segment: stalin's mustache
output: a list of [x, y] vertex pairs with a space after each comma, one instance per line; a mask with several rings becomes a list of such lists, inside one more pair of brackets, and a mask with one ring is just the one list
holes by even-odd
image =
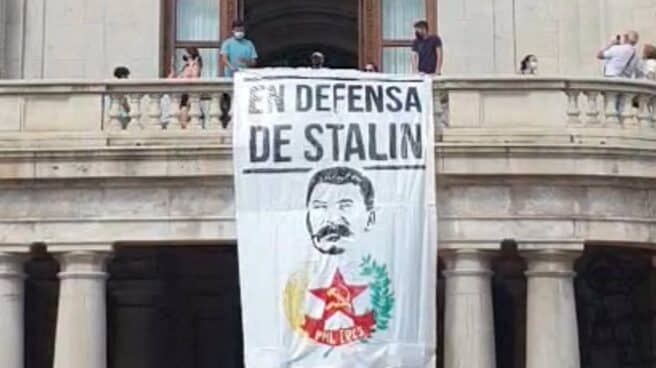
[[324, 226], [312, 235], [318, 242], [325, 239], [329, 241], [336, 241], [343, 237], [348, 237], [353, 235], [349, 227], [343, 224], [331, 224]]

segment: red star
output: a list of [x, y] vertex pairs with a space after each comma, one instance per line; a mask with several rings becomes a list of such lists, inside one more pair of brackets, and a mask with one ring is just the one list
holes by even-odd
[[326, 288], [315, 289], [309, 291], [314, 295], [325, 303], [322, 320], [325, 321], [338, 312], [341, 312], [352, 319], [356, 319], [353, 306], [353, 300], [366, 290], [368, 286], [347, 285], [339, 269], [335, 271], [331, 285]]

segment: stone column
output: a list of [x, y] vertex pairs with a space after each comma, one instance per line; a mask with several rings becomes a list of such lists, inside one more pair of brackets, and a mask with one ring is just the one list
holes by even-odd
[[87, 250], [80, 249], [61, 252], [57, 255], [60, 265], [60, 287], [54, 358], [54, 368], [105, 368], [107, 363], [106, 340], [106, 280], [108, 276], [105, 269], [106, 260], [109, 254], [107, 251]]
[[[24, 282], [25, 276], [23, 272], [23, 262], [25, 257], [21, 254], [0, 249], [0, 367], [24, 368]], [[25, 246], [25, 252], [30, 250]]]
[[446, 281], [445, 304], [444, 347], [445, 368], [496, 368], [491, 279], [492, 274], [489, 264], [489, 253], [477, 250], [453, 250], [443, 254], [447, 268], [444, 274]]
[[527, 280], [527, 333], [526, 368], [580, 368], [579, 340], [573, 279], [575, 275], [573, 268], [574, 262], [579, 253], [574, 251], [556, 250], [538, 250], [523, 252], [523, 256], [527, 259], [528, 268], [526, 272]]

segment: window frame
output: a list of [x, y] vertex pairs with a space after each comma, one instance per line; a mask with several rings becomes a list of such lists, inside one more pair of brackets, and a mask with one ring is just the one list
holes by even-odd
[[[413, 39], [384, 39], [383, 34], [382, 3], [379, 16], [380, 22], [380, 40], [379, 61], [378, 65], [380, 70], [384, 70], [384, 65], [382, 65], [382, 55], [385, 48], [387, 47], [391, 48], [396, 47], [406, 47], [409, 49], [408, 58], [410, 58], [410, 49], [413, 43]], [[425, 12], [426, 16], [425, 19], [430, 26], [429, 33], [438, 33], [437, 20], [437, 0], [424, 0], [425, 6]], [[381, 4], [383, 0], [378, 0]], [[411, 25], [407, 26], [411, 28]]]
[[[219, 38], [215, 41], [193, 41], [177, 40], [176, 28], [177, 24], [177, 0], [161, 0], [162, 15], [161, 30], [162, 37], [161, 48], [160, 72], [159, 73], [161, 77], [167, 77], [170, 71], [171, 63], [175, 54], [176, 49], [188, 47], [195, 47], [200, 49], [207, 48], [212, 48], [220, 50], [221, 42], [231, 35], [231, 24], [238, 14], [238, 0], [214, 0], [218, 2], [219, 32]], [[222, 77], [223, 71], [223, 66], [219, 57], [217, 75]]]
[[[176, 8], [177, 0], [161, 0], [162, 12], [161, 32], [163, 36], [161, 45], [160, 76], [164, 77], [168, 75], [171, 62], [177, 48], [189, 47], [206, 48], [220, 48], [221, 42], [231, 35], [231, 24], [243, 11], [243, 0], [216, 0], [219, 4], [219, 41], [177, 41], [176, 36]], [[382, 56], [385, 47], [411, 47], [413, 39], [383, 39], [382, 0], [359, 0], [359, 33], [358, 37], [359, 45], [359, 64], [362, 69], [367, 62], [374, 62], [383, 71]], [[424, 0], [426, 8], [426, 20], [436, 33], [438, 32], [437, 19], [437, 0]], [[223, 64], [219, 61], [218, 72], [219, 77], [223, 74]]]

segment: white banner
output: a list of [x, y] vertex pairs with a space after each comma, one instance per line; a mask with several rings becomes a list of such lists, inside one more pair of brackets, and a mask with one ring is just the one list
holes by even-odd
[[251, 368], [415, 368], [424, 367], [435, 355], [436, 311], [436, 264], [437, 260], [432, 90], [430, 78], [329, 70], [285, 69], [262, 69], [238, 73], [235, 80], [234, 117], [234, 155], [238, 246], [246, 367]]

